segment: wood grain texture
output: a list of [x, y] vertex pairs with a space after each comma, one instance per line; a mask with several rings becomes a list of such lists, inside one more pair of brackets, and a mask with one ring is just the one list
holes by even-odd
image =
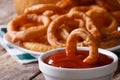
[[42, 73], [38, 75], [32, 80], [45, 80], [45, 79]]
[[112, 79], [113, 80], [120, 80], [120, 59], [118, 63], [118, 68], [115, 73]]
[[4, 54], [5, 54], [6, 50], [0, 45], [0, 56]]
[[19, 64], [7, 53], [1, 56], [0, 57], [0, 80], [29, 80], [33, 79], [36, 75], [40, 74], [39, 67], [38, 69], [38, 64], [36, 63], [32, 63], [25, 65]]

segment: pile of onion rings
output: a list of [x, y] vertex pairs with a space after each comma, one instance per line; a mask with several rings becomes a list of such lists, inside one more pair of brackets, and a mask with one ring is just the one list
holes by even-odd
[[[76, 29], [82, 28], [88, 33], [90, 33], [86, 35], [89, 36], [87, 35], [93, 36], [91, 37], [95, 39], [93, 41], [95, 42], [97, 47], [104, 48], [109, 48], [114, 46], [119, 45], [118, 39], [120, 38], [120, 31], [117, 30], [119, 25], [120, 25], [120, 17], [119, 12], [120, 14], [120, 8], [115, 7], [120, 5], [120, 3], [115, 0], [115, 1], [112, 8], [103, 5], [101, 4], [105, 2], [102, 0], [76, 0], [70, 0], [64, 1], [66, 0], [60, 0], [58, 3], [54, 4], [40, 4], [29, 7], [25, 9], [24, 13], [18, 16], [17, 16], [8, 23], [7, 28], [7, 36], [11, 42], [27, 49], [40, 52], [44, 52], [55, 48], [61, 47], [65, 47], [70, 35], [75, 30], [77, 30], [74, 32], [83, 33]], [[77, 46], [91, 46], [85, 42], [88, 42], [86, 41], [81, 42], [82, 39], [78, 37], [78, 41]], [[108, 2], [111, 2], [107, 0], [107, 2], [108, 6], [110, 3]], [[114, 6], [114, 4], [118, 5]], [[82, 34], [85, 35], [87, 34]]]
[[[62, 15], [54, 20], [55, 21], [52, 21], [48, 28], [47, 37], [48, 35], [47, 39], [48, 37], [48, 41], [52, 46], [59, 47], [65, 47], [65, 44], [60, 42], [60, 40], [59, 42], [56, 36], [56, 35], [53, 34], [60, 34], [55, 32], [57, 32], [57, 29], [59, 32], [59, 26], [60, 28], [62, 24], [63, 26], [63, 24], [68, 26], [69, 30], [70, 29], [72, 30], [66, 31], [69, 33], [73, 30], [77, 28], [83, 27], [84, 28], [88, 31], [92, 33], [91, 34], [95, 37], [96, 41], [100, 36], [100, 34], [98, 30], [95, 26], [91, 19], [85, 14], [83, 12], [79, 12], [76, 11], [72, 12], [71, 12], [67, 14]], [[84, 24], [85, 25], [81, 25], [81, 20]], [[67, 37], [66, 38], [67, 40]]]

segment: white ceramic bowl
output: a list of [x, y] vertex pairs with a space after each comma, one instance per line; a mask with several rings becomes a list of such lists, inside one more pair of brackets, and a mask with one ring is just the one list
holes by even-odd
[[[113, 53], [109, 51], [101, 49], [99, 49], [99, 52], [108, 56], [112, 57], [114, 59], [112, 63], [107, 65], [93, 68], [88, 68], [78, 69], [62, 68], [51, 66], [45, 63], [44, 64], [44, 59], [45, 59], [52, 54], [53, 54], [60, 51], [64, 51], [66, 49], [60, 48], [61, 49], [57, 49], [49, 51], [43, 54], [38, 58], [39, 62], [39, 66], [40, 72], [41, 70], [46, 80], [111, 80], [112, 77], [117, 68], [118, 63], [118, 59], [116, 55]], [[89, 48], [87, 47], [78, 47], [79, 50], [89, 50]]]

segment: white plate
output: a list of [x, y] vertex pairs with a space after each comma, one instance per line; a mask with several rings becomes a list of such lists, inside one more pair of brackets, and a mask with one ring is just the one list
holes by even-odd
[[14, 47], [20, 50], [21, 51], [23, 51], [29, 53], [34, 56], [41, 56], [39, 55], [44, 53], [42, 52], [38, 52], [26, 49], [15, 44], [6, 39], [6, 34], [3, 39], [5, 43], [11, 46], [12, 47]]
[[[11, 46], [19, 49], [19, 50], [32, 54], [30, 55], [39, 56], [41, 54], [43, 54], [43, 52], [38, 52], [26, 49], [17, 45], [13, 43], [12, 43], [6, 39], [6, 34], [4, 37], [4, 42]], [[111, 51], [115, 51], [120, 50], [120, 45], [106, 49], [107, 50]]]
[[105, 49], [111, 51], [115, 51], [119, 49], [120, 49], [120, 45], [116, 46], [111, 48]]
[[[111, 48], [105, 49], [111, 51], [115, 51], [119, 49], [120, 49], [120, 44], [116, 46]], [[118, 28], [118, 31], [120, 31], [120, 25]]]

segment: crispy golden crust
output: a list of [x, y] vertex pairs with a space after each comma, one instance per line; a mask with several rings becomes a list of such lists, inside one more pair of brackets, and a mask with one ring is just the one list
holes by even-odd
[[[23, 14], [25, 15], [21, 15], [15, 18], [8, 23], [7, 28], [8, 34], [11, 38], [13, 40], [11, 40], [12, 42], [21, 41], [26, 41], [26, 40], [30, 41], [32, 39], [37, 39], [39, 35], [40, 36], [41, 36], [45, 34], [46, 34], [48, 26], [50, 22], [50, 19], [46, 16], [42, 16], [44, 15], [38, 16], [34, 14], [28, 15]], [[30, 24], [30, 26], [26, 26], [24, 25], [29, 23], [32, 23], [32, 27]], [[25, 26], [25, 29], [24, 30], [20, 28]]]
[[[98, 39], [100, 35], [99, 32], [90, 18], [86, 15], [84, 14], [86, 13], [80, 12], [76, 12], [78, 11], [74, 12], [71, 12], [67, 14], [61, 16], [55, 19], [55, 20], [51, 22], [48, 28], [47, 35], [48, 42], [53, 46], [58, 47], [65, 47], [65, 43], [62, 43], [58, 41], [58, 38], [57, 40], [55, 33], [56, 35], [57, 31], [62, 24], [67, 25], [71, 31], [70, 32], [76, 28], [82, 27], [89, 31], [95, 38], [96, 39]], [[84, 27], [82, 23], [82, 26], [81, 23], [79, 23], [79, 20], [84, 22]]]
[[107, 34], [113, 31], [117, 30], [118, 26], [118, 22], [116, 20], [106, 9], [99, 7], [95, 8], [94, 8], [87, 11], [86, 14], [90, 17], [97, 27], [101, 33], [103, 35]]
[[96, 63], [99, 56], [98, 55], [98, 49], [96, 40], [94, 38], [86, 29], [82, 28], [77, 28], [79, 29], [74, 29], [70, 34], [67, 39], [66, 46], [66, 52], [67, 56], [75, 55], [77, 51], [77, 37], [79, 37], [84, 40], [80, 42], [84, 42], [85, 44], [86, 45], [90, 47], [89, 56], [83, 60], [85, 62], [89, 64], [93, 64]]
[[39, 5], [35, 5], [31, 7], [26, 8], [24, 12], [25, 14], [36, 13], [36, 14], [39, 13], [39, 14], [47, 10], [51, 10], [57, 13], [62, 13], [63, 12], [62, 8], [59, 7], [53, 4], [43, 4]]
[[41, 43], [35, 42], [23, 42], [22, 45], [23, 47], [29, 50], [40, 52], [45, 52], [49, 50], [55, 49], [55, 47], [53, 47], [48, 44]]
[[118, 39], [110, 39], [107, 41], [102, 41], [99, 45], [100, 48], [106, 49], [114, 47], [120, 44], [120, 43]]
[[97, 4], [105, 8], [110, 11], [113, 11], [120, 10], [120, 1], [118, 0], [96, 0]]
[[[19, 46], [23, 45], [24, 48], [31, 50], [43, 52], [49, 50], [59, 47], [64, 47], [66, 46], [66, 42], [68, 37], [71, 33], [73, 31], [77, 28], [83, 28], [89, 32], [97, 42], [97, 46], [101, 47], [102, 48], [109, 48], [114, 46], [117, 45], [118, 41], [116, 41], [120, 38], [120, 34], [117, 30], [118, 26], [118, 24], [116, 20], [118, 17], [118, 23], [119, 21], [119, 9], [118, 11], [112, 10], [112, 12], [109, 9], [105, 8], [99, 4], [94, 5], [87, 5], [92, 3], [93, 4], [94, 0], [66, 0], [68, 1], [62, 0], [58, 1], [56, 0], [55, 3], [51, 4], [42, 4], [31, 6], [26, 5], [26, 8], [23, 14], [16, 17], [12, 20], [9, 23], [7, 27], [8, 32], [7, 33], [8, 37], [9, 35], [9, 40], [14, 43], [19, 45]], [[80, 40], [80, 43], [77, 44], [77, 46], [86, 46], [87, 42], [85, 41], [81, 42], [81, 39], [79, 36], [78, 41], [79, 42]], [[48, 3], [52, 1], [53, 0], [49, 0]], [[35, 3], [33, 2], [29, 3], [32, 5], [31, 3]], [[111, 13], [112, 14], [114, 15], [112, 17]], [[38, 1], [40, 0], [35, 0]], [[108, 10], [110, 11], [109, 13]]]
[[120, 26], [120, 9], [119, 11], [115, 11], [111, 12], [114, 17], [115, 17], [119, 24]]
[[60, 0], [14, 0], [14, 3], [17, 14], [19, 14], [19, 15], [23, 14], [25, 9], [34, 5], [41, 4], [51, 4], [49, 3], [54, 4], [55, 4]]

